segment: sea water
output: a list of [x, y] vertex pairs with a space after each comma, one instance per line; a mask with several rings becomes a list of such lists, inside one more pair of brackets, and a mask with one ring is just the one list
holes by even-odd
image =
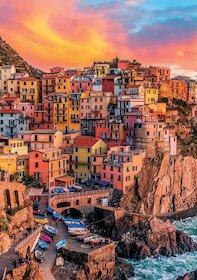
[[[135, 277], [130, 278], [130, 280], [173, 280], [177, 279], [177, 277], [185, 274], [192, 271], [197, 270], [197, 251], [189, 253], [181, 254], [174, 257], [169, 257], [169, 258], [161, 256], [154, 257], [150, 257], [143, 260], [138, 261], [134, 260], [129, 261], [134, 265], [134, 271]], [[183, 230], [191, 236], [196, 243], [197, 241], [197, 216], [185, 219], [181, 221], [177, 221], [173, 223], [177, 228]]]

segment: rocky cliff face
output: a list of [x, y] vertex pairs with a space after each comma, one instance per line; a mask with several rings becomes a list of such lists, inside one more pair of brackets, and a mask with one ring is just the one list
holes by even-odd
[[169, 257], [174, 255], [191, 251], [197, 250], [197, 244], [186, 234], [182, 231], [178, 230], [173, 226], [169, 220], [165, 222], [155, 217], [147, 218], [143, 218], [139, 216], [131, 217], [133, 216], [127, 216], [119, 222], [116, 228], [113, 232], [112, 235], [114, 238], [119, 240], [116, 250], [119, 257], [129, 258], [140, 259], [147, 257], [154, 256], [160, 254]]
[[31, 75], [39, 76], [39, 75], [43, 72], [38, 69], [33, 68], [33, 67], [26, 62], [15, 50], [0, 37], [0, 65], [6, 64], [7, 65], [12, 64], [10, 65], [15, 65], [16, 68], [18, 72], [27, 72]]
[[[195, 206], [197, 199], [197, 159], [191, 156], [184, 157], [183, 155], [171, 156], [168, 154], [158, 154], [154, 159], [146, 158], [142, 170], [139, 175], [138, 184], [136, 187], [137, 194], [135, 202], [140, 213], [159, 214], [184, 210]], [[123, 199], [122, 206], [129, 208], [134, 207], [129, 194]]]

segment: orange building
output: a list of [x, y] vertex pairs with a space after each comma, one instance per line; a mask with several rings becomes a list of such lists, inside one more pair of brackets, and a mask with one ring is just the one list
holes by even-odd
[[66, 160], [65, 156], [63, 156], [60, 149], [50, 148], [52, 149], [45, 149], [35, 150], [30, 152], [29, 161], [29, 175], [34, 177], [36, 179], [40, 179], [42, 184], [43, 183], [46, 187], [47, 188], [54, 187], [55, 185], [55, 179], [61, 176], [67, 175], [66, 174]]

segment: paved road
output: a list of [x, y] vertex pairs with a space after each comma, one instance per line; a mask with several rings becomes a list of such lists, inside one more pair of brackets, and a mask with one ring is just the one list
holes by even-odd
[[58, 234], [54, 239], [54, 241], [50, 244], [49, 249], [45, 254], [45, 261], [41, 264], [41, 268], [44, 273], [44, 276], [46, 280], [53, 280], [55, 279], [51, 271], [52, 268], [55, 260], [56, 255], [56, 251], [55, 244], [59, 241], [63, 239], [65, 239], [65, 228], [64, 224], [60, 221], [57, 227], [55, 223], [55, 222], [52, 218], [52, 216], [48, 216], [48, 220], [49, 218], [52, 222], [52, 225], [53, 227], [58, 229]]

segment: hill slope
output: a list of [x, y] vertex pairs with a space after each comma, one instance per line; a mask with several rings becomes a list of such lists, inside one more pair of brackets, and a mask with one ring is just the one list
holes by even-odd
[[0, 65], [5, 65], [3, 64], [10, 65], [15, 65], [17, 72], [28, 72], [30, 76], [37, 76], [39, 77], [43, 72], [40, 70], [33, 67], [26, 62], [15, 50], [0, 37]]

